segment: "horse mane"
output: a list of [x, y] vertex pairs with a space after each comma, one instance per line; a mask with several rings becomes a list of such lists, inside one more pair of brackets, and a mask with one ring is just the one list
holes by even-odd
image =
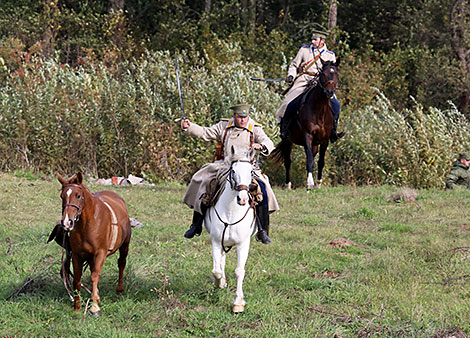
[[224, 162], [230, 164], [236, 161], [245, 160], [250, 160], [250, 156], [249, 153], [245, 152], [241, 151], [243, 152], [238, 152], [232, 153], [232, 155], [225, 158]]

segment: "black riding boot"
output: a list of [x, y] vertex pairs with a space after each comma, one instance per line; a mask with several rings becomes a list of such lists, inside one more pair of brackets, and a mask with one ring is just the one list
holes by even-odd
[[207, 208], [208, 207], [203, 204], [201, 204], [201, 208], [202, 214], [198, 213], [199, 212], [195, 211], [194, 210], [192, 223], [189, 229], [185, 232], [184, 237], [188, 238], [192, 238], [196, 235], [198, 236], [201, 234], [202, 230], [202, 225]]
[[286, 139], [290, 134], [289, 131], [290, 123], [290, 119], [286, 114], [282, 119], [280, 125], [280, 136], [282, 139]]
[[271, 241], [268, 235], [269, 227], [269, 213], [268, 206], [266, 205], [257, 205], [256, 208], [256, 220], [258, 228], [257, 239], [263, 243], [264, 244], [269, 244], [272, 242]]
[[338, 139], [342, 138], [345, 134], [345, 132], [344, 131], [339, 133], [337, 133], [337, 127], [338, 123], [339, 115], [337, 119], [336, 117], [334, 120], [333, 127], [331, 131], [330, 137], [330, 141], [333, 143], [337, 141]]

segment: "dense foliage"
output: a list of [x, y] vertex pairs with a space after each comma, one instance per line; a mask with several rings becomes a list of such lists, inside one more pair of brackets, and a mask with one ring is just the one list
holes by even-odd
[[[337, 1], [323, 2], [256, 0], [215, 2], [207, 0], [187, 1], [94, 0], [85, 2], [76, 0], [22, 1], [4, 0], [0, 5], [0, 169], [25, 167], [45, 171], [60, 169], [69, 172], [80, 170], [99, 176], [137, 174], [144, 175], [153, 180], [186, 180], [198, 166], [211, 159], [212, 145], [180, 136], [178, 124], [172, 121], [180, 115], [173, 62], [174, 51], [179, 52], [186, 108], [191, 120], [206, 126], [229, 114], [227, 107], [240, 101], [254, 104], [254, 117], [264, 125], [269, 135], [276, 139], [277, 133], [274, 115], [282, 99], [276, 85], [250, 82], [249, 77], [284, 77], [288, 63], [302, 43], [306, 43], [312, 29], [331, 25], [331, 5]], [[451, 162], [459, 152], [469, 149], [468, 101], [470, 90], [470, 62], [465, 53], [470, 47], [467, 28], [470, 6], [463, 0], [375, 1], [356, 0], [338, 3], [337, 22], [327, 43], [340, 56], [342, 88], [337, 95], [343, 106], [340, 127], [348, 130], [348, 136], [328, 151], [328, 182], [353, 184], [384, 183], [405, 184], [420, 187], [441, 186]], [[303, 151], [296, 148], [295, 175], [298, 186], [304, 181]], [[274, 181], [282, 183], [283, 169], [265, 166]]]

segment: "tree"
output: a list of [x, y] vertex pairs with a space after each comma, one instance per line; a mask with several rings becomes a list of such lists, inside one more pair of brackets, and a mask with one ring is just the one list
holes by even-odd
[[469, 108], [470, 98], [470, 32], [468, 28], [470, 25], [470, 4], [465, 0], [456, 0], [452, 9], [451, 16], [451, 23], [452, 33], [451, 44], [460, 62], [463, 85], [462, 91], [460, 97], [459, 110], [469, 116], [470, 114]]

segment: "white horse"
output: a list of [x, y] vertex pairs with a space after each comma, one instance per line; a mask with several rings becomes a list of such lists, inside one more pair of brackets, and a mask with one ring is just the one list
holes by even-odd
[[237, 265], [235, 272], [237, 283], [236, 295], [233, 301], [233, 312], [239, 313], [244, 311], [245, 301], [242, 287], [245, 274], [245, 266], [248, 256], [251, 236], [256, 232], [254, 205], [250, 203], [248, 191], [252, 176], [252, 165], [249, 154], [244, 154], [243, 156], [235, 155], [232, 147], [232, 157], [229, 159], [230, 167], [224, 191], [214, 206], [209, 208], [206, 214], [204, 222], [207, 230], [209, 232], [212, 246], [213, 266], [212, 273], [215, 279], [215, 287], [220, 288], [224, 288], [227, 286], [225, 273], [225, 267], [226, 253], [231, 247], [235, 246], [237, 250]]

